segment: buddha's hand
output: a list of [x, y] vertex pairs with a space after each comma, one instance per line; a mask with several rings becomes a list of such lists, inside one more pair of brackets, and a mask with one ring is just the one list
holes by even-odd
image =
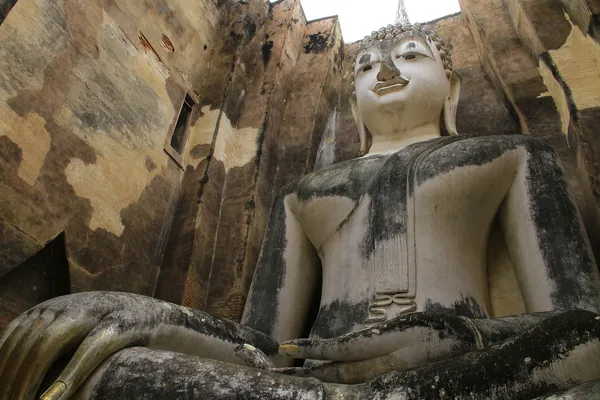
[[259, 332], [224, 319], [213, 317], [206, 313], [139, 295], [110, 292], [89, 292], [54, 298], [31, 309], [12, 322], [0, 340], [0, 400], [17, 399], [33, 399], [43, 376], [59, 356], [76, 351], [64, 370], [42, 398], [46, 400], [66, 400], [76, 391], [90, 374], [109, 356], [124, 348], [134, 346], [145, 346], [157, 349], [169, 350], [226, 361], [236, 362], [234, 348], [247, 342], [270, 355], [276, 354], [278, 345], [274, 340]]
[[483, 347], [479, 331], [469, 318], [423, 313], [415, 313], [387, 321], [366, 329], [330, 339], [300, 339], [284, 342], [279, 349], [279, 353], [292, 358], [333, 361], [301, 372], [306, 376], [312, 376], [329, 382], [350, 383], [361, 382], [391, 370], [410, 368], [426, 364], [462, 354]]

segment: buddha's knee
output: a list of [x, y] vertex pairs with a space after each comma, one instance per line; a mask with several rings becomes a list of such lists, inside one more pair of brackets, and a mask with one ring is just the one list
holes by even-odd
[[329, 397], [323, 383], [315, 379], [294, 377], [243, 366], [177, 353], [135, 347], [121, 351], [107, 359], [92, 375], [78, 392], [75, 398], [80, 400], [127, 399], [147, 398], [160, 399], [201, 399], [205, 400], [234, 398], [241, 399], [261, 399], [270, 400], [306, 398], [325, 399]]

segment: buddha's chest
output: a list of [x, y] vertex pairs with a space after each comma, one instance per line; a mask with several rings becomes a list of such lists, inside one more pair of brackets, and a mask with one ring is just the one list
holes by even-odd
[[331, 240], [347, 243], [353, 242], [362, 249], [365, 257], [376, 250], [380, 244], [392, 237], [406, 234], [408, 229], [414, 234], [432, 229], [441, 229], [441, 225], [449, 229], [463, 230], [467, 225], [484, 229], [489, 220], [497, 211], [502, 200], [511, 184], [518, 166], [517, 158], [508, 151], [484, 162], [480, 158], [463, 154], [453, 164], [447, 159], [454, 155], [450, 152], [432, 152], [421, 157], [413, 152], [400, 152], [391, 156], [383, 156], [366, 162], [327, 171], [313, 179], [305, 178], [300, 187], [296, 216], [316, 248], [320, 249]]

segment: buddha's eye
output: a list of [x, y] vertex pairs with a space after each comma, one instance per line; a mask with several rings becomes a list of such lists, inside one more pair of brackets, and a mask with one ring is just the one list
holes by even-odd
[[370, 65], [368, 65], [362, 68], [362, 72], [366, 72], [372, 69], [372, 66]]
[[395, 57], [398, 58], [396, 59], [403, 58], [406, 60], [412, 60], [417, 58], [416, 54], [409, 53], [411, 54], [399, 54]]

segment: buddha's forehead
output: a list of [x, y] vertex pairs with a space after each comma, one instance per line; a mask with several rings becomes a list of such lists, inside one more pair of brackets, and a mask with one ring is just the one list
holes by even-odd
[[373, 41], [366, 46], [358, 53], [357, 62], [359, 63], [363, 63], [362, 59], [366, 58], [370, 58], [374, 56], [380, 56], [385, 58], [387, 55], [391, 54], [395, 47], [402, 43], [409, 47], [419, 44], [428, 48], [433, 52], [434, 46], [423, 32], [416, 30], [411, 31], [408, 31], [392, 39]]

